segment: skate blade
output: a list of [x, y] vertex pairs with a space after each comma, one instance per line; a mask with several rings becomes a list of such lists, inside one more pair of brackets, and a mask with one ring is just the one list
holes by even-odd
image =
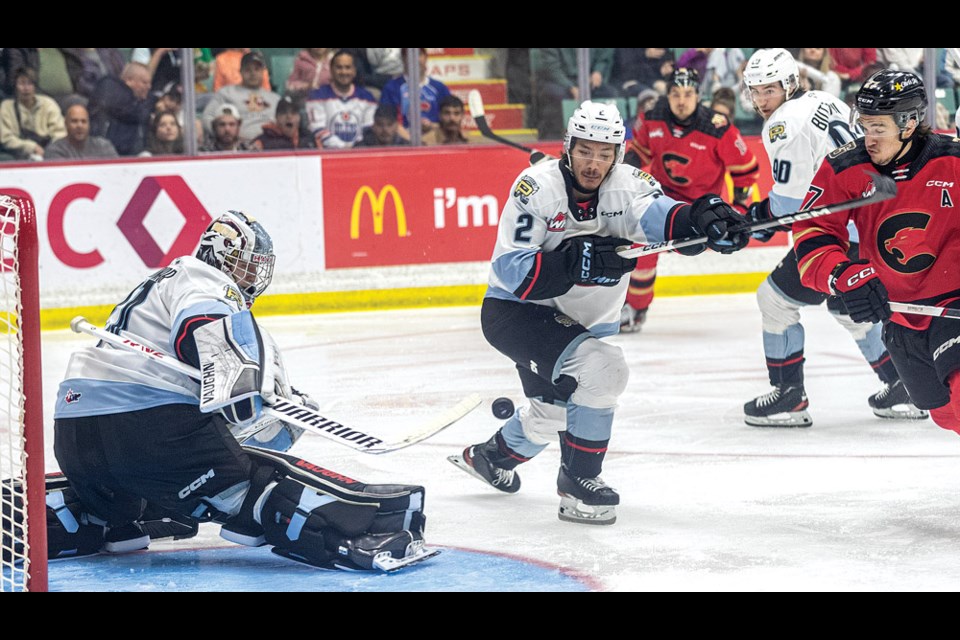
[[763, 417], [753, 416], [744, 416], [744, 420], [747, 425], [761, 427], [778, 427], [783, 428], [810, 427], [812, 424], [812, 419], [807, 411], [804, 411], [774, 414], [770, 416]]
[[463, 458], [462, 454], [449, 455], [446, 459], [458, 468], [484, 483], [485, 485], [490, 486], [489, 482], [472, 468]]
[[373, 564], [373, 568], [387, 573], [391, 573], [421, 562], [440, 554], [442, 550], [436, 549], [426, 549], [422, 540], [412, 542], [408, 545], [405, 554], [404, 558], [394, 558], [390, 552], [384, 552], [374, 557]]
[[918, 408], [911, 404], [899, 404], [892, 407], [882, 409], [874, 408], [873, 412], [877, 417], [894, 420], [921, 420], [929, 418], [929, 412]]
[[558, 512], [558, 517], [561, 521], [593, 525], [613, 525], [616, 521], [616, 505], [587, 505], [572, 496], [561, 495], [561, 501]]
[[463, 458], [462, 454], [455, 455], [447, 456], [447, 460], [457, 467], [480, 481], [487, 486], [496, 489], [481, 475], [472, 468]]

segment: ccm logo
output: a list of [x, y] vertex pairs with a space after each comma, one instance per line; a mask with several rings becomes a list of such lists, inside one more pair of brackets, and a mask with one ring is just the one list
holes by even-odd
[[931, 180], [926, 183], [928, 187], [932, 186], [937, 187], [953, 187], [955, 183], [937, 180]]
[[178, 495], [181, 500], [187, 498], [190, 494], [198, 489], [206, 483], [206, 481], [215, 477], [215, 472], [211, 468], [208, 472], [201, 476], [179, 491]]
[[848, 287], [852, 287], [862, 280], [866, 279], [870, 276], [875, 274], [875, 269], [871, 266], [863, 269], [859, 272], [853, 275], [848, 279], [846, 283]]

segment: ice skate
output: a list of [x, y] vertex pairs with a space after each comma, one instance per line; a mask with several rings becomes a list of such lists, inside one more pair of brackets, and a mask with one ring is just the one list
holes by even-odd
[[929, 418], [929, 412], [918, 408], [913, 404], [908, 393], [900, 379], [891, 385], [885, 384], [881, 390], [868, 398], [868, 402], [876, 416], [888, 419], [902, 419], [919, 420]]
[[495, 459], [500, 456], [495, 434], [491, 439], [484, 443], [466, 447], [461, 455], [453, 455], [446, 458], [454, 465], [498, 490], [507, 493], [516, 493], [520, 488], [520, 477], [514, 469], [507, 469], [497, 466], [491, 459]]
[[642, 309], [638, 310], [633, 308], [628, 304], [624, 304], [621, 310], [620, 325], [620, 333], [631, 333], [640, 332], [642, 326], [645, 322], [648, 309]]
[[562, 464], [557, 479], [558, 493], [561, 498], [558, 514], [559, 519], [563, 521], [596, 525], [613, 525], [616, 521], [616, 506], [619, 502], [619, 496], [614, 489], [606, 485], [600, 477], [584, 478], [572, 476]]
[[776, 385], [772, 391], [753, 400], [744, 405], [745, 423], [752, 426], [777, 427], [808, 427], [812, 425], [812, 419], [806, 410], [809, 404], [806, 394], [802, 386]]

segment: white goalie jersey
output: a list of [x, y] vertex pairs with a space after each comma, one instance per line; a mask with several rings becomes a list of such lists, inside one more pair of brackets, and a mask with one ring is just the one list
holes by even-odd
[[[134, 336], [144, 346], [180, 356], [183, 345], [179, 343], [197, 319], [212, 319], [237, 313], [246, 309], [245, 301], [233, 280], [223, 272], [191, 256], [184, 256], [151, 275], [136, 288], [112, 311], [105, 329], [122, 337]], [[186, 375], [173, 371], [134, 352], [120, 349], [102, 343], [75, 352], [71, 357], [56, 400], [55, 418], [76, 417], [141, 410], [165, 404], [180, 403], [199, 405], [199, 383]]]
[[526, 300], [522, 286], [528, 275], [536, 268], [539, 253], [556, 251], [566, 238], [588, 235], [623, 238], [639, 243], [651, 243], [663, 241], [666, 218], [680, 203], [664, 195], [658, 182], [649, 174], [624, 164], [615, 165], [610, 176], [601, 184], [595, 210], [585, 215], [573, 215], [580, 208], [571, 200], [560, 160], [540, 163], [524, 171], [512, 185], [509, 198], [501, 213], [486, 297], [545, 305], [556, 308], [586, 327], [597, 337], [616, 334], [619, 327], [619, 314], [625, 298], [630, 277], [624, 276], [616, 286], [575, 285], [566, 293], [552, 299]]
[[825, 156], [835, 149], [860, 137], [859, 133], [852, 131], [849, 123], [850, 109], [844, 102], [830, 94], [822, 91], [809, 91], [801, 96], [784, 102], [766, 121], [761, 137], [772, 168], [773, 187], [768, 196], [771, 213], [775, 216], [789, 215], [799, 210], [806, 196], [810, 185]]

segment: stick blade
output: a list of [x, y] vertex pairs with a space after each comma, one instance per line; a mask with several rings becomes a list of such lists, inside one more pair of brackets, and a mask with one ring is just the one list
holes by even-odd
[[478, 393], [471, 393], [462, 399], [455, 405], [442, 414], [437, 416], [425, 424], [418, 430], [410, 433], [402, 439], [364, 449], [364, 453], [377, 454], [383, 454], [405, 448], [429, 438], [457, 422], [478, 407], [483, 400]]
[[474, 119], [485, 116], [484, 105], [479, 90], [475, 89], [471, 89], [468, 94], [468, 104], [471, 115]]

